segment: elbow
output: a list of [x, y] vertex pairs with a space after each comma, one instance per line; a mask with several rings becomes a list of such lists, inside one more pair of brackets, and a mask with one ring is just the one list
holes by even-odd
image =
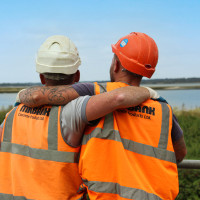
[[175, 151], [176, 158], [177, 164], [179, 163], [186, 157], [187, 153], [187, 149], [185, 148], [182, 149], [178, 151]]
[[174, 150], [176, 157], [177, 163], [179, 163], [184, 159], [187, 154], [187, 151], [185, 143], [183, 136], [178, 140], [179, 141], [174, 142], [173, 147], [174, 145]]
[[42, 100], [41, 96], [37, 93], [33, 93], [32, 96], [29, 106], [41, 106], [42, 105], [42, 101], [40, 100]]
[[125, 104], [125, 102], [126, 98], [124, 94], [121, 93], [117, 95], [114, 99], [115, 104], [116, 106], [114, 107], [119, 108], [126, 107]]
[[34, 93], [30, 95], [24, 95], [21, 97], [20, 98], [20, 102], [26, 105], [26, 106], [33, 107], [39, 106], [42, 105], [41, 99], [42, 100], [40, 95], [36, 93]]
[[182, 152], [182, 157], [181, 155], [182, 160], [186, 157], [187, 153], [187, 149], [185, 147]]
[[182, 152], [179, 152], [179, 154], [176, 154], [176, 158], [177, 164], [181, 162], [185, 157], [187, 154], [187, 150], [183, 150]]

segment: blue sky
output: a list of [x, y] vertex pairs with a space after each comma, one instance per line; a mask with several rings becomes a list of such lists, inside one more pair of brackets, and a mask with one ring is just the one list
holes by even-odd
[[109, 80], [109, 69], [113, 54], [111, 50], [111, 45], [117, 42], [119, 38], [133, 32], [142, 32], [148, 34], [156, 41], [159, 51], [159, 59], [156, 71], [152, 78], [179, 78], [200, 77], [200, 0], [169, 0], [165, 1], [159, 0], [80, 0], [73, 1], [65, 0], [25, 0], [2, 0], [0, 8], [0, 27], [1, 32], [0, 36], [0, 62], [1, 70], [0, 83], [33, 82], [39, 82], [39, 77], [35, 70], [35, 57], [37, 51], [46, 38], [52, 35], [66, 35], [77, 45], [82, 62], [80, 67], [81, 75], [81, 81], [102, 80]]

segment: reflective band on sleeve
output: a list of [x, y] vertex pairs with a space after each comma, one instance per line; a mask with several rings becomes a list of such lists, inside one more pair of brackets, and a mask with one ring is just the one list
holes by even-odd
[[26, 197], [20, 196], [14, 196], [10, 194], [4, 194], [0, 193], [0, 199], [3, 200], [12, 200], [10, 199], [15, 200], [34, 200], [32, 199], [27, 199]]
[[58, 136], [58, 108], [60, 107], [56, 106], [53, 106], [51, 109], [49, 117], [48, 134], [48, 149], [51, 150], [57, 150], [58, 148], [58, 142], [57, 144], [58, 138], [57, 140]]
[[5, 127], [3, 141], [7, 142], [11, 142], [12, 134], [12, 127], [13, 123], [14, 115], [16, 111], [17, 107], [15, 107], [9, 114], [5, 122]]
[[1, 145], [1, 152], [6, 152], [19, 155], [24, 156], [30, 157], [36, 159], [52, 161], [60, 162], [73, 163], [77, 163], [77, 159], [78, 153], [76, 152], [66, 152], [60, 151], [48, 150], [32, 148], [29, 147], [24, 145], [15, 144], [7, 142], [2, 142]]
[[154, 194], [146, 192], [146, 191], [140, 189], [128, 187], [122, 186], [120, 184], [112, 182], [107, 182], [89, 181], [83, 180], [84, 184], [88, 186], [88, 189], [95, 192], [106, 193], [118, 194], [120, 197], [124, 198], [131, 199], [154, 200], [162, 200], [160, 197]]
[[158, 148], [165, 149], [167, 149], [168, 142], [169, 126], [169, 109], [166, 103], [160, 102], [159, 103], [161, 104], [162, 108], [162, 119], [161, 130], [160, 137], [159, 141]]

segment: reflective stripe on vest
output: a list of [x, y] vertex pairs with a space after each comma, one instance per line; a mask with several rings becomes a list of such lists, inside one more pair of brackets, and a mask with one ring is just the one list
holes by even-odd
[[129, 199], [135, 199], [152, 200], [163, 200], [158, 196], [156, 195], [151, 193], [147, 193], [146, 191], [135, 188], [132, 188], [119, 185], [121, 184], [109, 182], [90, 181], [83, 180], [84, 183], [87, 187], [88, 185], [89, 190], [101, 193], [108, 193], [117, 194], [121, 197]]
[[[12, 200], [10, 199], [15, 200], [35, 200], [33, 199], [28, 199], [22, 196], [14, 196], [10, 194], [1, 194], [0, 192], [0, 200]], [[76, 200], [83, 200], [86, 198], [83, 196], [78, 199]]]
[[[157, 146], [148, 145], [128, 139], [121, 138], [119, 130], [114, 130], [114, 123], [115, 117], [114, 119], [113, 113], [106, 115], [104, 121], [102, 125], [99, 125], [104, 128], [96, 127], [88, 134], [84, 134], [82, 144], [86, 146], [87, 151], [92, 150], [92, 144], [95, 148], [95, 140], [91, 142], [91, 147], [89, 143], [88, 145], [90, 149], [87, 149], [87, 144], [90, 139], [95, 138], [106, 140], [110, 140], [118, 142], [123, 144], [123, 148], [128, 151], [130, 151], [141, 155], [147, 156], [151, 159], [151, 158], [155, 159], [159, 162], [163, 162], [167, 161], [170, 165], [174, 166], [176, 163], [175, 153], [167, 149], [168, 145], [169, 132], [169, 128], [171, 123], [170, 118], [171, 120], [171, 111], [167, 104], [162, 102], [158, 102], [161, 106], [161, 111], [162, 115], [160, 116], [161, 122], [160, 132], [156, 132], [158, 140]], [[112, 179], [112, 180], [107, 177], [106, 176], [107, 180], [99, 178], [99, 173], [96, 181], [93, 177], [86, 180], [88, 175], [85, 175], [85, 180], [83, 180], [84, 184], [87, 186], [89, 191], [92, 191], [90, 195], [97, 193], [105, 193], [104, 196], [108, 193], [118, 195], [123, 198], [132, 199], [138, 199], [161, 200], [163, 195], [159, 196], [158, 197], [159, 193], [155, 190], [152, 194], [152, 192], [148, 192], [145, 187], [140, 188], [140, 189], [134, 186], [132, 187], [123, 186], [123, 182], [119, 183]], [[95, 93], [101, 92], [99, 93], [105, 92], [107, 87], [106, 85], [107, 83], [100, 84], [98, 82], [97, 88], [97, 92]], [[83, 153], [83, 160], [85, 159], [84, 163], [88, 163]], [[89, 174], [89, 169], [86, 174]], [[84, 176], [84, 170], [83, 172], [83, 178]]]
[[0, 192], [0, 199], [3, 200], [12, 200], [10, 199], [15, 200], [34, 200], [32, 199], [28, 199], [22, 196], [14, 196], [10, 194], [1, 194]]
[[58, 113], [58, 107], [52, 107], [49, 118], [48, 135], [48, 150], [33, 148], [29, 147], [29, 146], [11, 143], [12, 133], [12, 127], [14, 115], [16, 111], [17, 107], [11, 111], [6, 121], [4, 134], [3, 138], [3, 142], [1, 144], [1, 151], [30, 157], [36, 159], [46, 160], [59, 162], [78, 163], [77, 158], [79, 153], [75, 152], [66, 152], [56, 151], [58, 146], [57, 141], [57, 137], [58, 117], [57, 119]]
[[167, 148], [168, 139], [169, 119], [169, 109], [167, 105], [165, 103], [159, 102], [162, 106], [163, 111], [162, 112], [162, 121], [160, 138], [158, 147], [155, 147], [130, 140], [121, 138], [120, 135], [119, 131], [113, 129], [113, 114], [111, 113], [107, 115], [105, 117], [103, 129], [99, 128], [95, 128], [90, 134], [86, 135], [84, 135], [82, 143], [84, 145], [92, 138], [96, 138], [113, 140], [117, 141], [122, 142], [125, 149], [139, 154], [148, 156], [167, 161], [174, 163], [176, 163], [176, 160], [174, 152], [168, 151]]
[[107, 83], [106, 83], [97, 84], [100, 86], [100, 93], [106, 92], [107, 90], [106, 89]]

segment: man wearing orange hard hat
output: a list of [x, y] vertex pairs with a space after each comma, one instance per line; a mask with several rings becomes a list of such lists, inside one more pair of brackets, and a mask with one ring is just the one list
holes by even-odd
[[143, 33], [133, 32], [128, 35], [123, 37], [114, 45], [112, 45], [112, 50], [114, 54], [116, 54], [123, 67], [127, 70], [133, 73], [150, 78], [153, 74], [155, 72], [155, 68], [157, 64], [158, 58], [158, 49], [156, 44], [152, 38], [147, 35]]
[[[139, 200], [152, 199], [175, 199], [178, 194], [179, 190], [177, 166], [177, 162], [180, 162], [186, 154], [186, 149], [182, 131], [172, 111], [171, 106], [161, 97], [157, 99], [150, 99], [146, 101], [138, 106], [118, 110], [103, 117], [95, 127], [87, 126], [83, 139], [79, 163], [79, 171], [84, 183], [87, 188], [89, 196], [91, 200], [98, 199], [135, 199]], [[139, 86], [143, 76], [150, 78], [153, 74], [158, 60], [158, 49], [156, 44], [152, 38], [143, 33], [133, 32], [128, 35], [123, 37], [114, 45], [112, 45], [112, 50], [114, 54], [110, 70], [110, 75], [111, 81], [103, 84], [95, 83], [95, 94], [130, 85]]]
[[[170, 105], [161, 97], [150, 95], [154, 97], [146, 101], [138, 106], [121, 109], [115, 111], [99, 119], [95, 125], [86, 127], [84, 132], [79, 163], [79, 172], [91, 200], [102, 199], [118, 199], [122, 200], [129, 199], [143, 200], [148, 199], [167, 199], [171, 200], [175, 199], [179, 191], [178, 184], [177, 162], [180, 162], [186, 154], [186, 149], [182, 131], [173, 113]], [[112, 50], [114, 54], [110, 70], [110, 74], [111, 82], [103, 83], [79, 83], [72, 86], [80, 96], [98, 94], [118, 88], [130, 85], [136, 86], [140, 86], [143, 76], [150, 78], [153, 74], [158, 60], [158, 49], [156, 44], [152, 38], [143, 33], [133, 32], [128, 35], [123, 37], [114, 45], [112, 45]], [[150, 92], [154, 91], [148, 88]], [[44, 103], [51, 103], [47, 101]]]

